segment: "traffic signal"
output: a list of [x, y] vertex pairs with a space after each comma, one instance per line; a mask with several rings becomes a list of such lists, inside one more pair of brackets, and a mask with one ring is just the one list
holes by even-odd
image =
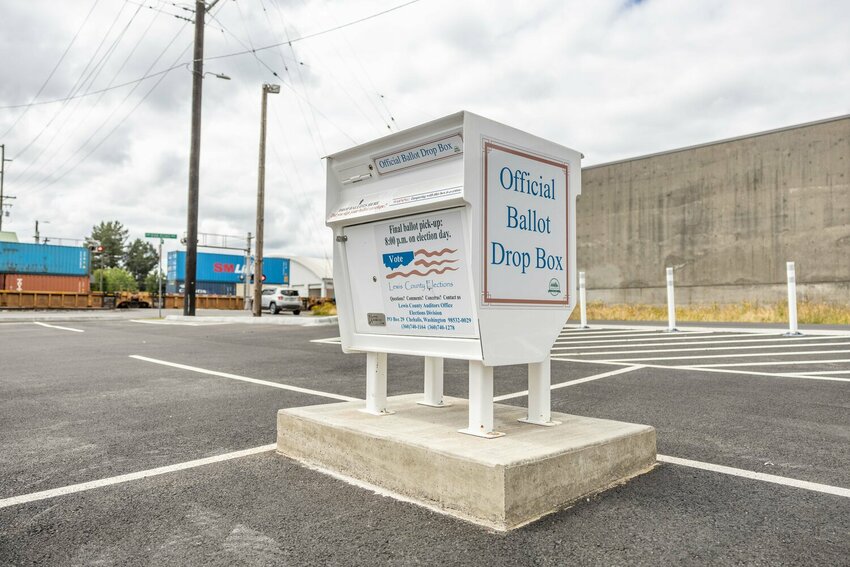
[[266, 276], [264, 273], [261, 277], [261, 281], [264, 282], [266, 281]]
[[92, 244], [88, 246], [89, 250], [93, 253], [101, 253], [105, 250], [103, 245], [98, 245]]

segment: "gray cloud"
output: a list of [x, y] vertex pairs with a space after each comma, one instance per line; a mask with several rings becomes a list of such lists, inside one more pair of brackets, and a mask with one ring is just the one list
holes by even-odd
[[[330, 233], [324, 226], [324, 155], [386, 134], [391, 114], [398, 126], [407, 127], [465, 108], [580, 149], [592, 164], [850, 112], [849, 38], [850, 4], [825, 1], [684, 3], [664, 1], [545, 2], [426, 0], [360, 24], [293, 44], [257, 53], [259, 58], [281, 75], [276, 78], [250, 54], [207, 61], [205, 69], [230, 75], [231, 82], [208, 77], [204, 84], [200, 230], [233, 234], [253, 233], [261, 83], [283, 82], [282, 94], [269, 97], [266, 248], [272, 254], [324, 256], [330, 249]], [[18, 196], [7, 226], [29, 240], [35, 219], [47, 220], [50, 235], [81, 238], [100, 220], [119, 219], [138, 237], [146, 231], [185, 231], [191, 84], [191, 72], [176, 68], [140, 103], [156, 79], [145, 80], [130, 94], [129, 86], [67, 104], [33, 106], [1, 142], [16, 161], [8, 165], [7, 191]], [[35, 1], [6, 3], [0, 25], [0, 48], [4, 61], [0, 83], [0, 106], [27, 102], [34, 96], [78, 28], [90, 3]], [[387, 0], [348, 2], [245, 0], [220, 3], [207, 31], [206, 55], [216, 56], [299, 37], [386, 9]], [[155, 71], [190, 60], [191, 25], [147, 9], [139, 13], [89, 90], [139, 78], [163, 50]], [[63, 97], [79, 77], [122, 4], [101, 2], [39, 99]], [[123, 118], [124, 122], [89, 158], [70, 170], [87, 149], [68, 159], [102, 123], [97, 142]], [[0, 134], [13, 124], [23, 110], [0, 109]], [[116, 30], [126, 24], [136, 7], [128, 2]], [[43, 180], [55, 170], [62, 180], [46, 187]], [[36, 142], [20, 158], [16, 155], [42, 131]], [[170, 3], [149, 2], [173, 12]]]

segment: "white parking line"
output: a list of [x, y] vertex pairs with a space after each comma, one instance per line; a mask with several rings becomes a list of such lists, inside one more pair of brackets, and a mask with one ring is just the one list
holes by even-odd
[[[725, 344], [748, 345], [754, 343], [777, 342], [793, 342], [817, 340], [827, 340], [821, 336], [791, 337], [777, 336], [776, 338], [752, 339], [744, 341], [738, 340], [721, 340], [733, 337], [754, 336], [749, 334], [747, 335], [720, 335], [715, 339], [703, 336], [692, 336], [638, 339], [590, 341], [556, 341], [556, 344], [573, 345], [577, 344], [584, 345], [591, 345], [595, 344], [598, 346], [566, 347], [557, 347], [552, 350], [560, 350], [580, 348], [591, 349], [616, 348], [620, 345], [624, 348], [672, 346], [681, 346]], [[650, 341], [662, 341], [671, 339], [679, 339], [675, 342], [657, 343]], [[834, 337], [835, 340], [842, 339], [850, 339], [850, 335], [839, 337]], [[618, 344], [597, 344], [599, 343], [620, 343]], [[632, 342], [640, 344], [627, 344]], [[838, 344], [836, 343], [824, 343], [828, 344]]]
[[[766, 334], [774, 334], [778, 332], [783, 332], [788, 327], [753, 327], [719, 326], [715, 327], [695, 326], [685, 323], [686, 326], [678, 328], [680, 332], [737, 333]], [[655, 331], [660, 332], [666, 331], [666, 323], [659, 323], [659, 325], [617, 325], [613, 324], [604, 326], [609, 330]], [[823, 336], [844, 335], [848, 334], [846, 330], [840, 330], [809, 328], [799, 329], [806, 335], [819, 335]], [[581, 330], [577, 327], [565, 326], [564, 331], [569, 332]]]
[[[843, 354], [850, 353], [850, 350], [802, 351], [775, 353], [757, 353], [735, 354], [710, 355], [698, 356], [666, 357], [628, 358], [611, 359], [612, 362], [635, 362], [650, 361], [673, 360], [696, 360], [720, 358], [762, 357], [771, 356], [777, 357], [782, 356], [801, 356], [827, 354]], [[819, 361], [815, 360], [811, 363], [818, 363]], [[586, 360], [593, 361], [591, 358]]]
[[[681, 348], [651, 349], [624, 351], [586, 352], [571, 352], [570, 355], [607, 355], [640, 354], [670, 352], [711, 351], [731, 350], [734, 351], [741, 350], [764, 349], [778, 349], [789, 348], [789, 344], [771, 345], [739, 346], [713, 347]], [[845, 346], [850, 345], [850, 342], [837, 342], [833, 343], [821, 343], [798, 345], [794, 345], [804, 348], [808, 348], [830, 346]], [[569, 347], [552, 348], [552, 350], [564, 350]], [[775, 354], [780, 355], [785, 353], [765, 353], [764, 356]], [[579, 348], [593, 348], [591, 347], [576, 347]], [[686, 346], [684, 345], [675, 345], [678, 346]]]
[[[276, 450], [276, 443], [214, 456], [136, 472], [7, 498], [0, 500], [0, 509], [114, 485], [153, 477], [268, 452]], [[850, 498], [850, 489], [736, 468], [664, 455], [658, 454], [656, 459], [660, 462], [699, 469], [722, 474], [843, 497]]]
[[85, 332], [84, 330], [73, 328], [54, 325], [35, 321], [33, 324], [49, 328], [67, 331], [73, 332], [77, 332], [81, 333]]
[[262, 446], [167, 466], [72, 485], [8, 498], [0, 500], [0, 509], [7, 507], [89, 490], [106, 486], [137, 480], [225, 461], [270, 451], [276, 449], [276, 443]]
[[[137, 480], [272, 451], [276, 449], [276, 444], [270, 444], [248, 449], [137, 472], [12, 497], [0, 500], [0, 509], [13, 506]], [[850, 489], [773, 475], [663, 455], [656, 455], [660, 462], [668, 463], [797, 488], [850, 498]], [[164, 361], [131, 354], [131, 358], [177, 368], [311, 394], [348, 401], [362, 401], [357, 398], [295, 387]], [[632, 371], [645, 367], [656, 368], [678, 368], [653, 365], [625, 365], [625, 368], [553, 385], [552, 390]], [[497, 401], [525, 396], [528, 392], [524, 391], [493, 398]], [[604, 364], [624, 365], [622, 363], [593, 361]], [[713, 371], [713, 369], [692, 368], [696, 370]], [[732, 373], [763, 374], [759, 373], [741, 372], [732, 371]], [[573, 360], [577, 362], [592, 362], [584, 360]]]
[[[621, 337], [625, 338], [628, 337], [657, 336], [663, 336], [662, 331], [651, 331], [651, 332], [641, 330], [629, 332], [621, 331], [598, 333], [592, 336], [593, 339], [599, 338], [612, 337], [616, 338]], [[587, 337], [587, 335], [581, 334], [582, 335], [569, 333], [565, 334], [563, 333], [559, 335], [559, 339], [570, 339], [578, 336], [583, 337]]]
[[[586, 377], [556, 384], [551, 385], [551, 390], [554, 390], [583, 383], [592, 381], [637, 370], [644, 367], [639, 365], [635, 365], [619, 369]], [[494, 397], [495, 402], [527, 396], [528, 390]]]
[[709, 471], [755, 480], [839, 496], [850, 499], [850, 489], [774, 475], [697, 461], [658, 454], [656, 459], [661, 462]]
[[[712, 364], [698, 365], [702, 367], [706, 368], [719, 367], [760, 366], [771, 366], [798, 365], [829, 364], [850, 362], [850, 359], [827, 359], [825, 360], [784, 361], [757, 362], [749, 363]], [[803, 372], [802, 374], [809, 374], [809, 372]]]
[[609, 329], [601, 328], [593, 330], [579, 329], [565, 329], [559, 334], [569, 334], [575, 336], [583, 335], [616, 334], [638, 333], [646, 331], [641, 329]]
[[337, 345], [341, 344], [341, 337], [331, 337], [333, 338], [317, 339], [310, 340], [310, 342], [324, 344], [332, 344]]
[[[846, 382], [850, 382], [850, 378], [844, 378], [820, 376], [811, 376], [803, 374], [777, 373], [772, 373], [700, 366], [677, 366], [650, 364], [641, 364], [647, 368], [655, 368], [669, 370], [683, 370], [713, 373], [749, 375], [770, 377], [803, 379], [829, 381]], [[597, 364], [623, 366], [633, 366], [633, 364], [625, 362], [583, 359], [576, 359], [565, 357], [556, 357], [554, 356], [550, 359], [565, 362], [574, 362], [590, 364]]]
[[[712, 339], [714, 335], [719, 339], [724, 338], [769, 336], [754, 333], [738, 334], [695, 333], [676, 334], [658, 333], [652, 333], [649, 335], [642, 335], [635, 339], [633, 335], [626, 338], [612, 338], [584, 340], [580, 340], [565, 339], [561, 337], [557, 340], [555, 344], [593, 344], [616, 343], [643, 342], [656, 341], [692, 341]], [[823, 337], [816, 337], [822, 340]]]
[[[811, 375], [821, 375], [844, 374], [850, 374], [850, 370], [836, 370], [832, 371], [802, 372], [798, 374]], [[847, 362], [850, 362], [848, 359]]]
[[203, 326], [208, 326], [225, 325], [238, 322], [239, 321], [227, 322], [223, 321], [195, 322], [189, 322], [169, 320], [157, 320], [135, 319], [131, 319], [129, 322], [145, 324], [173, 326], [175, 325], [180, 326], [192, 326], [196, 327]]
[[296, 392], [329, 398], [344, 401], [360, 401], [356, 398], [294, 386], [222, 372], [204, 369], [197, 367], [170, 362], [138, 355], [129, 355], [129, 357], [138, 360], [204, 374], [232, 379]]

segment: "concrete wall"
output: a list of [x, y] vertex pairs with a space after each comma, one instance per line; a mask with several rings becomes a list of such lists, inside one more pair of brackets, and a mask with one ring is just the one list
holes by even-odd
[[584, 168], [582, 175], [582, 192], [577, 207], [579, 269], [587, 272], [588, 300], [600, 300], [610, 303], [665, 303], [665, 266], [675, 268], [677, 303], [725, 303], [743, 301], [776, 302], [785, 298], [785, 261], [796, 261], [799, 298], [815, 301], [850, 303], [850, 115], [839, 118], [617, 162]]

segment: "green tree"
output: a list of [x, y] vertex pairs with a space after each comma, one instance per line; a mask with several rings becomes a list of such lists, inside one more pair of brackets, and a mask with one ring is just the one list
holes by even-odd
[[[120, 291], [138, 291], [138, 285], [131, 273], [121, 268], [107, 268], [105, 269], [96, 269], [93, 273], [92, 290], [97, 291], [115, 292]], [[101, 280], [104, 286], [101, 289]]]
[[158, 255], [156, 250], [153, 245], [141, 239], [137, 238], [127, 246], [124, 256], [124, 266], [128, 272], [130, 272], [140, 287], [144, 286], [145, 291], [149, 291], [146, 285], [146, 278], [158, 263]]
[[102, 222], [98, 225], [93, 227], [91, 236], [86, 238], [86, 246], [98, 243], [104, 247], [104, 251], [97, 257], [93, 258], [93, 267], [98, 268], [116, 268], [120, 266], [125, 254], [125, 246], [128, 236], [128, 232], [120, 222], [116, 221]]
[[[143, 290], [149, 292], [154, 296], [158, 296], [160, 287], [159, 286], [158, 275], [156, 271], [151, 271], [145, 279]], [[162, 281], [162, 287], [163, 293], [165, 290], [165, 274], [163, 274]]]

